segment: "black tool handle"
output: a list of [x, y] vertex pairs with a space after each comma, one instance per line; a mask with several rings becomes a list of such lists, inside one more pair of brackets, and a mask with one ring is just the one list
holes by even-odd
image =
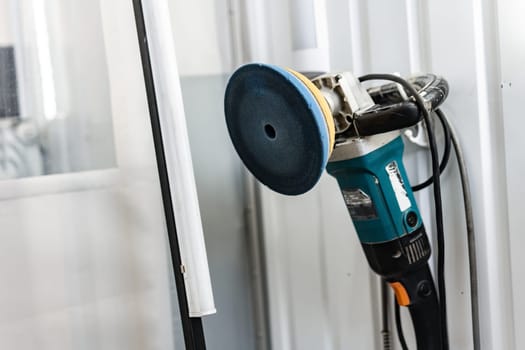
[[[422, 113], [415, 102], [411, 99], [406, 99], [399, 89], [397, 84], [393, 83], [389, 83], [381, 86], [371, 88], [367, 90], [374, 101], [376, 105], [370, 109], [365, 111], [354, 117], [355, 129], [359, 136], [369, 136], [395, 130], [406, 128], [417, 124], [422, 118]], [[441, 77], [429, 74], [412, 77], [408, 80], [418, 92], [427, 106], [427, 108], [434, 110], [439, 107], [446, 98], [448, 94], [449, 87], [447, 81]]]
[[400, 276], [388, 281], [394, 289], [398, 303], [403, 306], [408, 306], [416, 336], [417, 350], [442, 350], [443, 345], [442, 340], [441, 323], [439, 309], [439, 304], [437, 294], [428, 264], [428, 262], [417, 269], [409, 271]]
[[409, 127], [418, 123], [421, 119], [421, 115], [418, 107], [412, 100], [405, 101], [388, 105], [377, 105], [370, 109], [355, 117], [354, 121], [356, 129], [360, 136], [369, 136]]

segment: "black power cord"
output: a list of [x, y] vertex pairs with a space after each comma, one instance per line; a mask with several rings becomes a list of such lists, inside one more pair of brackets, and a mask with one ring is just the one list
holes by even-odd
[[[447, 143], [451, 142], [456, 155], [462, 189], [469, 254], [470, 281], [472, 317], [473, 343], [473, 350], [480, 350], [479, 308], [476, 259], [475, 234], [470, 187], [466, 163], [459, 140], [454, 130], [450, 124], [445, 114], [439, 109], [433, 111], [440, 120], [443, 128], [446, 141], [444, 153], [440, 167], [441, 173], [445, 168], [448, 161], [446, 153], [447, 151]], [[394, 301], [396, 330], [398, 335], [399, 341], [403, 350], [408, 350], [403, 332], [399, 306], [395, 300]], [[423, 183], [427, 186], [428, 180]]]
[[415, 101], [421, 112], [426, 125], [426, 130], [430, 148], [432, 169], [432, 178], [434, 193], [434, 199], [436, 218], [437, 248], [437, 275], [440, 305], [441, 335], [444, 350], [449, 350], [447, 324], [446, 293], [445, 282], [444, 259], [445, 255], [443, 217], [443, 211], [441, 193], [441, 188], [439, 180], [440, 173], [437, 146], [430, 118], [430, 113], [427, 109], [423, 100], [413, 86], [404, 79], [395, 75], [389, 74], [369, 74], [359, 78], [360, 82], [372, 80], [385, 80], [395, 82], [403, 86], [403, 87]]
[[[442, 174], [448, 164], [450, 156], [451, 150], [451, 134], [445, 117], [440, 110], [436, 110], [435, 113], [438, 117], [441, 123], [445, 141], [444, 145], [444, 149], [442, 159], [439, 167], [440, 175]], [[412, 186], [412, 191], [416, 192], [427, 187], [433, 183], [433, 178], [432, 176], [425, 181], [417, 185]]]
[[382, 325], [381, 332], [383, 343], [383, 350], [391, 350], [392, 346], [390, 334], [389, 310], [390, 304], [389, 300], [390, 298], [390, 292], [391, 294], [390, 288], [385, 280], [381, 278], [381, 294], [382, 306], [381, 304], [382, 310]]
[[398, 339], [403, 350], [408, 350], [408, 348], [404, 335], [402, 328], [402, 324], [400, 314], [400, 307], [396, 300], [394, 300], [394, 307], [395, 321], [398, 338]]
[[472, 313], [473, 347], [474, 350], [480, 350], [480, 345], [479, 307], [478, 294], [478, 284], [476, 258], [475, 233], [470, 185], [466, 163], [461, 145], [454, 129], [450, 124], [444, 113], [439, 108], [435, 112], [440, 119], [444, 122], [451, 138], [453, 147], [455, 152], [459, 171], [462, 189], [467, 237], [468, 243], [469, 262], [471, 303]]
[[[451, 152], [452, 137], [453, 133], [447, 120], [446, 117], [441, 110], [437, 109], [434, 113], [439, 119], [441, 124], [444, 136], [444, 147], [442, 158], [439, 169], [441, 175], [447, 167]], [[402, 327], [402, 323], [400, 315], [400, 306], [394, 298], [394, 303], [395, 323], [398, 339], [403, 350], [409, 350], [405, 339], [404, 334]], [[415, 192], [425, 188], [434, 182], [432, 176], [425, 181], [417, 185], [411, 187], [414, 192]], [[456, 150], [456, 147], [453, 148]]]

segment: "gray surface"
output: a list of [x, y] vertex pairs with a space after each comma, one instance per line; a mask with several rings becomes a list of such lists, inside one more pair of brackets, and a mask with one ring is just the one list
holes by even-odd
[[183, 77], [181, 81], [195, 174], [214, 294], [218, 313], [204, 318], [204, 328], [208, 350], [247, 350], [255, 348], [252, 306], [247, 252], [248, 248], [243, 218], [243, 194], [241, 170], [241, 164], [229, 140], [223, 116], [223, 96], [226, 79], [223, 75], [215, 76]]

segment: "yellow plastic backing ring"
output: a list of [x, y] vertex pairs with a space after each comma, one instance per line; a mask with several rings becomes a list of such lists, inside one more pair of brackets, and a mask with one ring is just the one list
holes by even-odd
[[289, 68], [286, 68], [286, 70], [293, 74], [296, 77], [305, 85], [312, 94], [319, 105], [323, 114], [328, 132], [330, 145], [328, 146], [330, 155], [334, 147], [335, 139], [335, 126], [333, 117], [328, 103], [320, 91], [307, 77], [300, 73]]

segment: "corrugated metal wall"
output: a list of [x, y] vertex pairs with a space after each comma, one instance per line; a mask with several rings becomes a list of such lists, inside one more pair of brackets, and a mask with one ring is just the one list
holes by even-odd
[[[472, 180], [475, 219], [478, 231], [478, 259], [481, 312], [482, 349], [512, 349], [525, 347], [525, 338], [517, 330], [523, 328], [519, 298], [524, 284], [520, 272], [519, 229], [524, 224], [518, 213], [523, 206], [518, 200], [524, 194], [517, 180], [524, 174], [522, 157], [519, 153], [519, 95], [525, 93], [519, 62], [523, 62], [523, 37], [517, 13], [523, 13], [523, 6], [517, 1], [474, 0], [470, 1], [366, 0], [327, 0], [332, 70], [352, 70], [358, 74], [369, 72], [399, 72], [404, 75], [424, 71], [434, 72], [448, 78], [452, 92], [443, 108], [459, 132], [466, 154]], [[264, 190], [263, 199], [272, 338], [275, 349], [370, 349], [380, 346], [378, 334], [375, 278], [371, 277], [334, 181], [325, 175], [317, 189], [302, 197], [288, 198]], [[446, 263], [451, 349], [472, 349], [467, 247], [457, 167], [453, 163], [443, 176], [446, 229]], [[290, 38], [289, 9], [286, 2], [273, 0], [266, 4], [268, 28], [266, 35], [272, 64], [292, 65]], [[427, 176], [427, 151], [408, 147], [407, 166], [414, 182]], [[433, 225], [428, 194], [419, 196], [428, 227]], [[410, 328], [406, 317], [405, 328]]]
[[[518, 331], [525, 327], [524, 303], [519, 296], [525, 294], [525, 275], [521, 272], [524, 256], [520, 252], [525, 240], [519, 229], [525, 226], [520, 199], [525, 197], [520, 181], [525, 175], [525, 165], [522, 154], [520, 102], [525, 93], [525, 75], [519, 67], [525, 60], [525, 36], [520, 22], [525, 10], [525, 3], [515, 0], [326, 0], [332, 70], [350, 70], [358, 74], [369, 72], [398, 72], [404, 75], [422, 71], [430, 71], [447, 77], [452, 91], [443, 108], [459, 132], [466, 154], [473, 187], [475, 220], [478, 228], [478, 267], [480, 271], [481, 331], [483, 349], [525, 349], [525, 335]], [[274, 349], [371, 349], [380, 347], [378, 334], [377, 279], [371, 276], [334, 180], [325, 175], [315, 190], [303, 196], [290, 198], [263, 190], [264, 238], [266, 254], [271, 337]], [[186, 17], [188, 24], [196, 23], [194, 36], [175, 21], [179, 52], [185, 52], [187, 60], [182, 59], [181, 74], [194, 75], [226, 74], [245, 59], [291, 66], [293, 62], [290, 1], [274, 0], [200, 0], [191, 3], [202, 7], [202, 19]], [[457, 167], [452, 161], [449, 169], [443, 174], [447, 248], [446, 260], [451, 348], [456, 349], [472, 349], [467, 247]], [[410, 177], [415, 182], [428, 176], [428, 155], [426, 150], [408, 146], [406, 157]], [[433, 225], [429, 193], [418, 197], [429, 229]], [[405, 330], [411, 339], [410, 321], [405, 316]], [[245, 284], [233, 283], [231, 288], [244, 288]]]

